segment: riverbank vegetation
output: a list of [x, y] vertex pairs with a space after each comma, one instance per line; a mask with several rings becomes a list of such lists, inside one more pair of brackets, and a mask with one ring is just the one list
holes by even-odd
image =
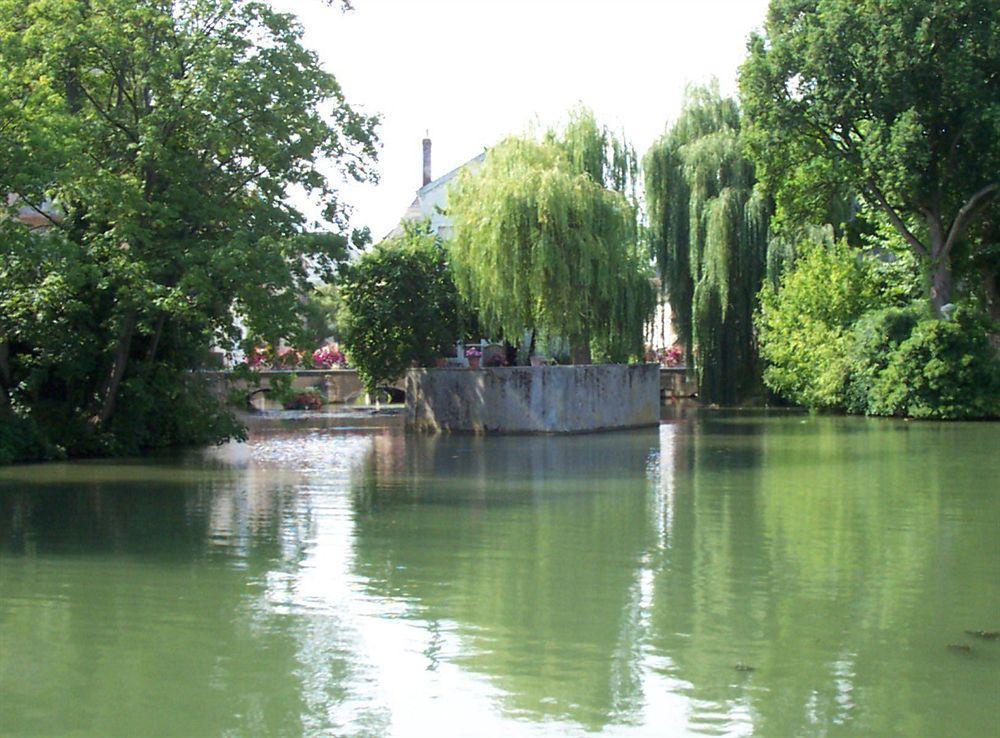
[[[996, 276], [1000, 262], [1000, 80], [996, 67], [1000, 42], [995, 3], [985, 0], [890, 2], [827, 0], [808, 6], [786, 0], [772, 0], [763, 34], [752, 36], [740, 79], [747, 149], [777, 210], [772, 225], [771, 279], [762, 292], [757, 325], [766, 386], [783, 399], [810, 407], [879, 415], [944, 418], [979, 418], [1000, 416], [1000, 370], [995, 343], [1000, 313]], [[815, 239], [816, 225], [827, 223], [837, 238]]]
[[644, 160], [646, 201], [649, 211], [649, 240], [672, 304], [674, 321], [680, 341], [688, 348], [696, 373], [700, 396], [708, 402], [731, 404], [755, 395], [759, 387], [759, 372], [753, 332], [753, 312], [764, 276], [771, 202], [762, 189], [757, 187], [753, 163], [744, 155], [739, 108], [735, 100], [722, 98], [715, 85], [689, 90], [683, 111], [671, 128], [649, 151]]
[[[266, 3], [220, 0], [216, 2], [38, 2], [0, 2], [0, 192], [9, 193], [0, 222], [0, 453], [4, 460], [90, 454], [129, 454], [157, 446], [213, 442], [241, 433], [240, 426], [201, 387], [189, 370], [205, 365], [211, 345], [231, 347], [245, 330], [249, 345], [272, 344], [303, 329], [301, 296], [310, 275], [330, 273], [347, 248], [346, 212], [324, 171], [363, 181], [373, 173], [376, 121], [349, 106], [336, 80], [302, 44], [302, 29], [292, 16], [272, 10]], [[292, 189], [322, 204], [328, 226], [319, 234], [287, 198]]]
[[404, 224], [402, 233], [384, 240], [353, 263], [345, 265], [340, 271], [340, 290], [341, 296], [340, 327], [348, 356], [371, 397], [376, 395], [378, 387], [399, 378], [411, 364], [428, 365], [454, 349], [454, 343], [463, 336], [465, 311], [457, 291], [443, 243], [423, 224]]
[[[367, 229], [353, 233], [330, 176], [373, 179], [377, 120], [351, 108], [334, 78], [303, 45], [299, 22], [261, 2], [0, 1], [0, 355], [0, 461], [94, 454], [129, 454], [160, 446], [218, 441], [242, 433], [238, 424], [194, 379], [214, 348], [310, 346], [341, 339], [370, 389], [416, 362], [429, 363], [461, 332], [461, 313], [498, 339], [559, 340], [574, 362], [640, 360], [644, 329], [656, 304], [652, 276], [655, 264], [704, 401], [726, 404], [765, 400], [847, 412], [931, 418], [976, 418], [997, 416], [1000, 240], [1000, 76], [996, 73], [1000, 33], [994, 0], [774, 0], [739, 72], [739, 99], [727, 99], [712, 84], [690, 89], [682, 112], [643, 158], [581, 106], [563, 128], [510, 137], [489, 148], [481, 169], [460, 175], [447, 205], [455, 236], [445, 244], [414, 228], [349, 264], [351, 245], [365, 248]], [[323, 209], [323, 223], [312, 223], [289, 199], [293, 191]]]

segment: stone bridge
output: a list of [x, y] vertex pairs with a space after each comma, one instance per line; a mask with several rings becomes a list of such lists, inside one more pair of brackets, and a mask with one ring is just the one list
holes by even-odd
[[[270, 392], [272, 379], [293, 377], [291, 388], [301, 390], [318, 389], [325, 404], [344, 404], [356, 402], [364, 397], [365, 389], [355, 369], [303, 369], [301, 370], [263, 370], [255, 372], [252, 381], [230, 371], [209, 371], [203, 373], [214, 386], [214, 391], [219, 394], [228, 395], [233, 392], [245, 393], [247, 404], [253, 404], [256, 399], [265, 397]], [[401, 379], [382, 388], [396, 402], [404, 400], [404, 380]]]

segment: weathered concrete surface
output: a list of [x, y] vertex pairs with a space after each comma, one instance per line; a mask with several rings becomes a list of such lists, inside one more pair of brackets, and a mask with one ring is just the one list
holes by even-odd
[[656, 425], [659, 421], [660, 378], [658, 365], [653, 364], [636, 365], [595, 365], [485, 368], [477, 369], [410, 369], [406, 375], [407, 423], [419, 430], [488, 433], [572, 433]]

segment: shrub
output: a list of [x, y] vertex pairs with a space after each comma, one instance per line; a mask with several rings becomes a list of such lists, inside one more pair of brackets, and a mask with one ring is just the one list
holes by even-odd
[[19, 417], [8, 410], [0, 407], [0, 466], [13, 463], [49, 460], [65, 457], [65, 451], [49, 443], [31, 420]]
[[458, 296], [444, 251], [439, 241], [423, 227], [409, 226], [401, 236], [382, 242], [343, 271], [341, 283], [343, 344], [351, 361], [370, 394], [374, 394], [378, 386], [396, 379], [414, 362], [425, 364], [432, 363], [441, 347], [461, 336]]
[[889, 353], [886, 366], [871, 383], [867, 411], [872, 414], [947, 419], [991, 418], [1000, 416], [1000, 362], [988, 338], [989, 322], [972, 308], [961, 306], [950, 320], [927, 318], [915, 324], [911, 334]]
[[919, 320], [927, 315], [928, 309], [924, 304], [914, 303], [906, 307], [890, 307], [867, 312], [855, 324], [849, 349], [849, 373], [845, 396], [845, 407], [850, 413], [871, 414], [870, 401], [873, 386], [889, 364], [891, 355], [901, 343], [908, 339]]
[[776, 290], [769, 282], [761, 291], [757, 323], [760, 354], [766, 363], [763, 376], [766, 386], [780, 396], [798, 404], [813, 408], [843, 408], [845, 403], [851, 348], [851, 326], [867, 310], [877, 305], [879, 298], [870, 270], [844, 242], [828, 245], [810, 242], [803, 246], [794, 267], [784, 273]]

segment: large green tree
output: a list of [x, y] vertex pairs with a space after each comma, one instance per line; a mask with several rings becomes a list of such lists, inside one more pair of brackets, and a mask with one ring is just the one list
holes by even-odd
[[[13, 414], [47, 428], [55, 443], [74, 451], [126, 450], [184, 439], [164, 426], [183, 393], [185, 370], [197, 365], [212, 340], [225, 347], [238, 339], [237, 316], [253, 338], [277, 339], [300, 330], [299, 298], [310, 273], [328, 273], [346, 248], [346, 210], [318, 163], [332, 162], [341, 175], [361, 180], [370, 175], [375, 153], [374, 119], [350, 108], [336, 80], [302, 44], [302, 28], [292, 16], [273, 11], [267, 3], [233, 0], [0, 0], [0, 192], [15, 193], [0, 226], [0, 401]], [[319, 235], [288, 199], [294, 190], [323, 205], [327, 230]], [[18, 208], [44, 223], [34, 230], [15, 217]]]
[[[980, 251], [989, 247], [976, 223], [990, 209], [996, 210], [1000, 177], [1000, 4], [995, 0], [772, 0], [763, 33], [752, 37], [739, 80], [748, 138], [761, 177], [780, 202], [803, 207], [829, 201], [829, 193], [846, 190], [861, 195], [867, 205], [883, 215], [898, 231], [929, 272], [930, 295], [937, 310], [952, 300], [955, 254], [974, 264]], [[993, 282], [986, 291], [996, 294], [995, 268], [982, 272]]]
[[665, 135], [651, 147], [644, 160], [650, 240], [658, 262], [678, 334], [694, 361], [701, 396], [709, 402], [734, 403], [753, 391], [759, 382], [752, 320], [757, 296], [764, 276], [770, 204], [755, 185], [754, 167], [743, 154], [740, 136], [740, 113], [735, 100], [721, 97], [716, 85], [689, 89], [681, 115]]
[[450, 191], [448, 210], [454, 224], [454, 238], [450, 247], [458, 288], [477, 310], [484, 329], [515, 337], [532, 329], [569, 339], [575, 363], [590, 363], [592, 350], [605, 360], [619, 361], [642, 355], [643, 326], [655, 305], [649, 270], [639, 249], [635, 193], [636, 159], [630, 147], [598, 124], [587, 110], [576, 110], [565, 130], [544, 135], [511, 137], [491, 148], [480, 170], [464, 173]]

